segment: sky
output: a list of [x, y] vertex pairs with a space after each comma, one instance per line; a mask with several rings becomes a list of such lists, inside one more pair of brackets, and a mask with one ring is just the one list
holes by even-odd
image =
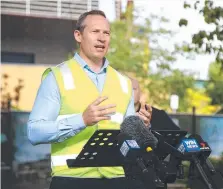
[[[160, 45], [168, 49], [173, 49], [174, 43], [180, 43], [184, 41], [190, 43], [192, 34], [195, 33], [201, 29], [210, 30], [214, 27], [213, 26], [207, 25], [204, 21], [203, 17], [196, 12], [192, 9], [184, 9], [183, 6], [184, 0], [135, 0], [134, 4], [136, 8], [140, 14], [141, 19], [138, 20], [138, 22], [143, 23], [143, 18], [147, 17], [151, 14], [159, 15], [169, 19], [169, 23], [164, 26], [176, 33], [173, 38], [160, 41]], [[214, 55], [204, 54], [206, 55], [196, 55], [195, 59], [188, 59], [182, 56], [179, 56], [177, 61], [170, 66], [173, 68], [177, 68], [181, 70], [188, 70], [191, 72], [195, 73], [195, 78], [204, 80], [208, 80], [208, 68], [210, 63], [214, 61], [215, 57]], [[99, 0], [99, 8], [105, 12], [110, 21], [113, 21], [115, 18], [115, 9], [110, 7], [114, 7], [114, 0]], [[178, 24], [180, 18], [186, 18], [188, 21], [188, 27], [179, 27]], [[213, 2], [217, 5], [223, 6], [223, 0], [216, 0]], [[122, 0], [122, 8], [124, 11], [127, 0]], [[160, 23], [153, 22], [151, 26], [155, 28], [158, 27]], [[151, 61], [150, 65], [154, 71], [156, 68], [155, 64]]]

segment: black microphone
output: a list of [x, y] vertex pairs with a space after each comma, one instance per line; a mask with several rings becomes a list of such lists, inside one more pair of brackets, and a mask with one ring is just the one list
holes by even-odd
[[131, 137], [132, 137], [132, 139], [136, 141], [142, 149], [146, 149], [146, 151], [151, 151], [151, 150], [156, 148], [158, 143], [158, 141], [156, 137], [152, 134], [149, 127], [146, 127], [142, 120], [137, 116], [130, 116], [126, 117], [120, 127], [120, 131], [121, 133], [125, 133]]
[[200, 162], [201, 162], [204, 167], [205, 174], [206, 174], [208, 178], [211, 183], [211, 186], [216, 189], [222, 189], [223, 187], [223, 177], [220, 171], [214, 168], [213, 164], [211, 162], [208, 158], [211, 152], [211, 149], [207, 142], [204, 141], [201, 136], [197, 134], [192, 134], [194, 135], [190, 135], [189, 138], [193, 138], [197, 140], [197, 141], [200, 146], [200, 155], [198, 158]]
[[204, 163], [206, 163], [206, 165], [212, 174], [216, 174], [214, 173], [216, 172], [214, 167], [213, 165], [208, 158], [209, 154], [210, 156], [211, 150], [211, 149], [207, 142], [204, 141], [200, 135], [196, 134], [193, 134], [189, 136], [189, 138], [193, 138], [196, 139], [196, 140], [200, 146], [200, 150], [202, 158], [204, 159]]
[[143, 152], [142, 150], [135, 140], [131, 139], [133, 138], [131, 137], [125, 133], [121, 133], [117, 136], [117, 140], [120, 147], [120, 151], [122, 155], [124, 158], [124, 162], [127, 163], [133, 164], [136, 163], [143, 173], [148, 172], [148, 171], [144, 163], [142, 158], [143, 154]]
[[156, 174], [153, 168], [154, 167], [147, 167], [145, 164], [144, 158], [143, 158], [145, 153], [147, 154], [147, 158], [150, 159], [150, 160], [152, 164], [152, 152], [149, 153], [142, 149], [140, 147], [137, 143], [132, 137], [125, 133], [121, 132], [117, 137], [117, 141], [119, 146], [120, 146], [120, 151], [124, 160], [124, 162], [123, 167], [127, 178], [131, 180], [142, 180], [146, 187], [150, 186], [151, 189], [155, 189], [157, 185], [160, 185], [161, 180], [157, 179]]

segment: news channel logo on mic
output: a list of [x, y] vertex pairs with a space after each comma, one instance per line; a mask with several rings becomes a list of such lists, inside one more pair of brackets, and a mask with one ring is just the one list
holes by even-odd
[[200, 151], [200, 147], [195, 139], [185, 139], [183, 140], [182, 141], [180, 145], [179, 145], [177, 149], [182, 153], [189, 152], [198, 152]]
[[125, 140], [122, 145], [120, 149], [121, 152], [124, 157], [126, 157], [128, 154], [130, 150], [140, 150], [140, 148], [136, 141], [134, 140]]

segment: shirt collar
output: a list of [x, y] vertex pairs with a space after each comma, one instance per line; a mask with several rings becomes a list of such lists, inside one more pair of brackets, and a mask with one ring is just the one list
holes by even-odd
[[[86, 69], [90, 70], [90, 71], [95, 73], [95, 72], [91, 70], [86, 62], [82, 59], [78, 53], [75, 53], [74, 58], [80, 65], [81, 67]], [[104, 59], [104, 63], [101, 69], [100, 69], [99, 73], [104, 72], [106, 72], [106, 70], [109, 64], [109, 62], [105, 57]]]

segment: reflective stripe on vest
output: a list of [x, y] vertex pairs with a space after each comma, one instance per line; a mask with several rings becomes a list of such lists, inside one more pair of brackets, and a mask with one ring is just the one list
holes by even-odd
[[59, 68], [60, 66], [60, 70], [62, 74], [64, 84], [64, 88], [67, 90], [70, 90], [75, 89], [74, 79], [73, 78], [72, 73], [68, 66], [68, 65], [63, 63], [63, 64], [58, 65]]
[[[60, 68], [62, 75], [65, 89], [68, 90], [75, 89], [74, 79], [73, 79], [71, 71], [68, 66], [68, 65], [63, 63], [63, 64], [58, 65]], [[123, 92], [127, 94], [128, 92], [128, 83], [126, 79], [126, 78], [116, 71], [118, 77], [120, 81], [120, 82]]]
[[123, 78], [125, 77], [116, 71], [117, 74], [120, 81], [120, 82], [123, 92], [127, 94], [128, 92], [128, 84], [126, 78]]
[[70, 155], [65, 155], [51, 156], [51, 164], [52, 168], [54, 166], [62, 166], [67, 165], [67, 164], [66, 160], [69, 159], [77, 159], [75, 158], [79, 155], [77, 154], [72, 154]]

